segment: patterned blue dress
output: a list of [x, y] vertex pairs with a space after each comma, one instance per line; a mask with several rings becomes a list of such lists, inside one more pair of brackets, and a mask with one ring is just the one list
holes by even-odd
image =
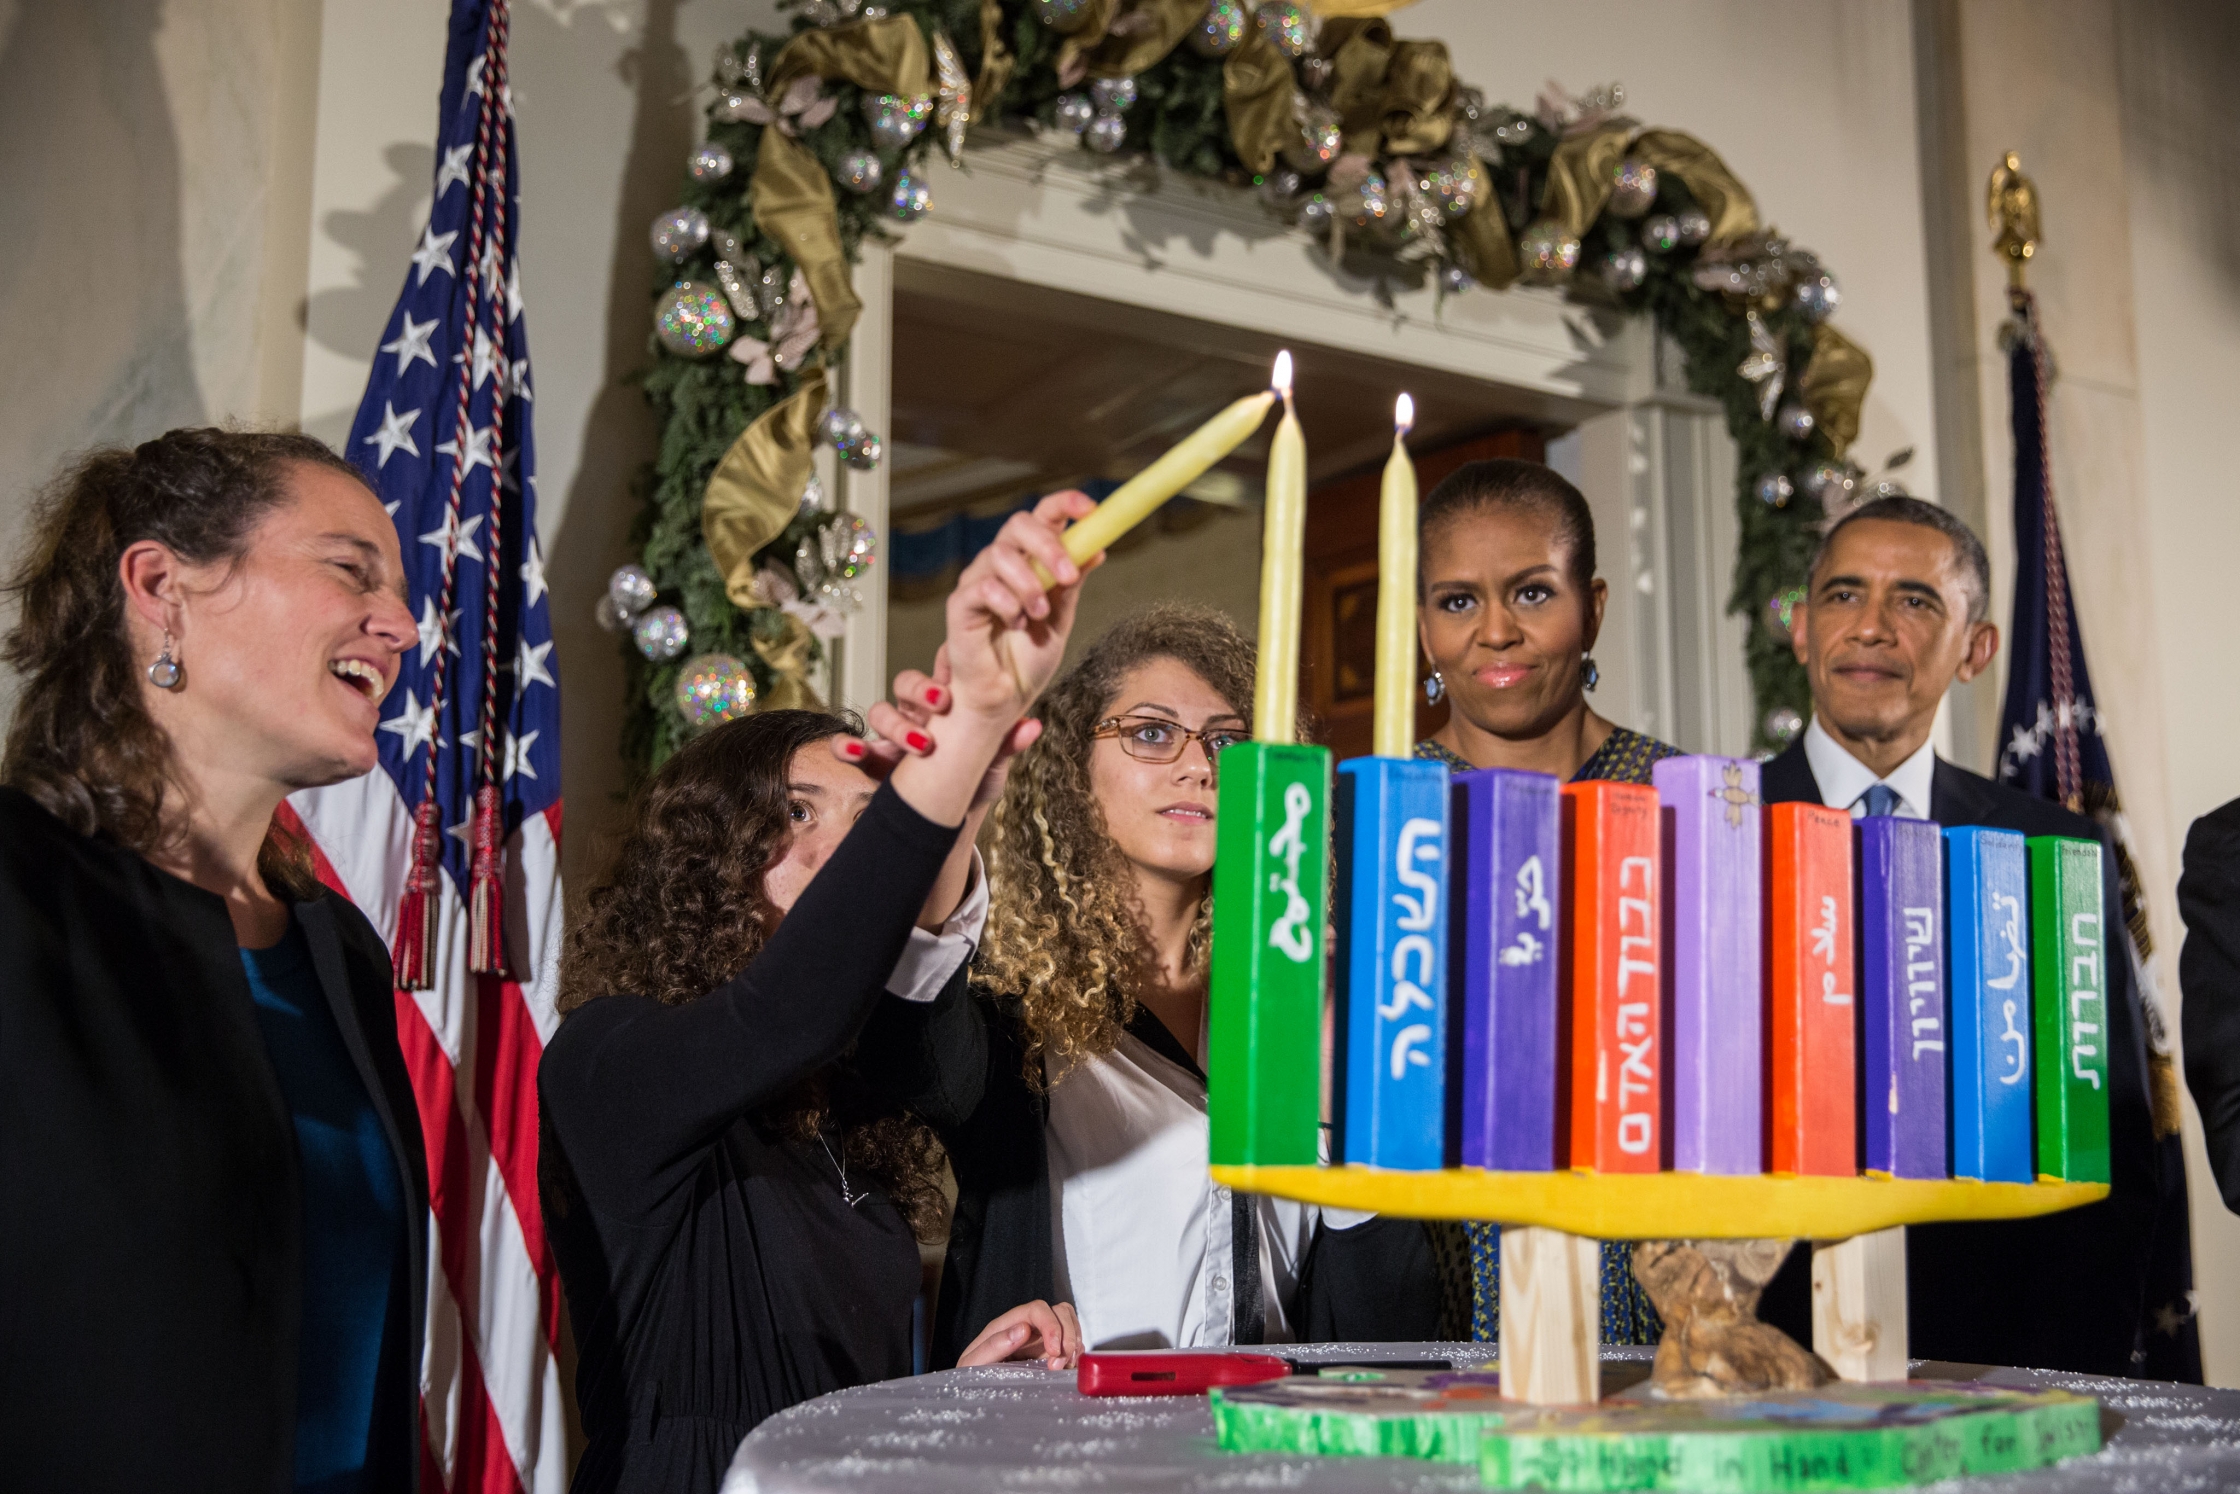
[[[1608, 1345], [1655, 1345], [1662, 1333], [1661, 1319], [1630, 1270], [1631, 1242], [1604, 1242], [1601, 1247], [1601, 1340]], [[1499, 1318], [1500, 1226], [1473, 1222], [1465, 1225], [1470, 1267], [1470, 1330], [1473, 1341], [1494, 1341]], [[1574, 775], [1572, 782], [1599, 780], [1649, 784], [1655, 762], [1681, 754], [1679, 748], [1620, 726]], [[1435, 741], [1418, 742], [1414, 755], [1462, 771], [1474, 767]]]

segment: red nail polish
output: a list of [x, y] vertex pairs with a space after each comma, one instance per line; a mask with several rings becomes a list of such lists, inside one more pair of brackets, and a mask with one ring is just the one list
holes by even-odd
[[860, 759], [864, 757], [866, 750], [864, 744], [859, 741], [849, 741], [844, 744], [843, 750], [846, 756], [852, 759]]
[[930, 706], [940, 707], [945, 699], [945, 693], [939, 686], [929, 685], [925, 691], [925, 699]]
[[923, 732], [914, 730], [905, 734], [905, 742], [913, 751], [924, 752], [933, 747], [932, 739]]

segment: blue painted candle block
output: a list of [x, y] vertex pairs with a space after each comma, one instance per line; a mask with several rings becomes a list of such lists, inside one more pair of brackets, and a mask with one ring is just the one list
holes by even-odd
[[1344, 1162], [1402, 1169], [1436, 1170], [1443, 1166], [1447, 1055], [1446, 905], [1449, 874], [1448, 769], [1435, 762], [1367, 757], [1340, 763], [1337, 774], [1338, 974], [1342, 1052], [1336, 1065], [1337, 1154]]
[[2033, 1181], [2031, 1047], [2033, 1043], [2029, 864], [2024, 836], [1982, 827], [1946, 828], [1950, 995], [1951, 1169], [1956, 1178], [2025, 1183]]
[[1671, 1165], [1675, 1171], [1752, 1175], [1763, 1170], [1763, 1069], [1764, 835], [1757, 762], [1714, 756], [1681, 756], [1658, 761], [1652, 769], [1663, 825], [1667, 872], [1665, 880]]
[[1549, 774], [1488, 768], [1455, 774], [1450, 782], [1455, 882], [1452, 891], [1456, 928], [1450, 988], [1459, 1059], [1450, 1082], [1460, 1099], [1454, 1158], [1463, 1166], [1543, 1172], [1556, 1166], [1560, 864], [1560, 782]]
[[1861, 1098], [1866, 1171], [1895, 1177], [1938, 1178], [1947, 1176], [1946, 1000], [1942, 836], [1933, 822], [1895, 817], [1868, 817], [1859, 821], [1861, 990], [1863, 1025]]

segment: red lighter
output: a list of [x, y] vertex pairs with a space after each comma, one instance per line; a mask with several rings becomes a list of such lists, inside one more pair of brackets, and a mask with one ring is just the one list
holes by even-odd
[[1093, 1351], [1080, 1356], [1077, 1385], [1081, 1394], [1096, 1396], [1155, 1396], [1203, 1394], [1213, 1386], [1254, 1384], [1286, 1378], [1292, 1371], [1291, 1363], [1277, 1356], [1253, 1353], [1156, 1351]]

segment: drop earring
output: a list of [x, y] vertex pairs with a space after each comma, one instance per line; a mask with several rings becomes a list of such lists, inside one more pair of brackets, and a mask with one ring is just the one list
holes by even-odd
[[1427, 703], [1435, 704], [1442, 699], [1445, 693], [1445, 685], [1442, 672], [1434, 669], [1423, 681], [1423, 692]]
[[175, 690], [179, 688], [183, 678], [183, 670], [172, 654], [173, 638], [168, 628], [164, 634], [162, 647], [157, 658], [146, 668], [146, 674], [151, 683], [164, 690]]
[[1585, 691], [1591, 692], [1595, 690], [1599, 682], [1599, 671], [1591, 652], [1583, 654], [1583, 687]]

